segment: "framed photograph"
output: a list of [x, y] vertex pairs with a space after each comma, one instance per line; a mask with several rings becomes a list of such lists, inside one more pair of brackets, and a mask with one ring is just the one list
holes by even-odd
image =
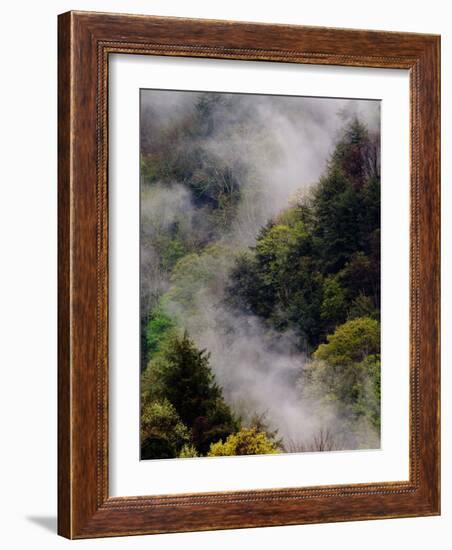
[[439, 325], [440, 37], [432, 35], [80, 12], [59, 15], [58, 200], [59, 215], [58, 530], [67, 539], [433, 515], [440, 514]]

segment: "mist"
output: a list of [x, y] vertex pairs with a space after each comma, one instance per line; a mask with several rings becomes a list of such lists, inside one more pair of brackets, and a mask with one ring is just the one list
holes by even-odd
[[[227, 99], [227, 103], [216, 108], [214, 128], [208, 137], [197, 140], [197, 145], [221, 166], [227, 166], [240, 172], [241, 203], [238, 216], [234, 221], [236, 237], [240, 245], [253, 243], [259, 230], [267, 222], [288, 206], [289, 200], [297, 193], [306, 192], [322, 175], [341, 129], [355, 117], [359, 117], [371, 131], [379, 130], [380, 114], [380, 101], [364, 100], [222, 93], [217, 95]], [[200, 96], [216, 95], [196, 92], [145, 90], [141, 94], [142, 116], [141, 143], [144, 152], [156, 145], [161, 135], [169, 132], [183, 120], [189, 125]], [[182, 144], [180, 155], [189, 155], [194, 143], [190, 141]]]
[[[142, 176], [141, 207], [141, 308], [145, 316], [165, 294], [164, 308], [192, 337], [199, 348], [209, 350], [212, 369], [228, 403], [245, 424], [256, 414], [264, 414], [270, 426], [285, 441], [307, 446], [321, 429], [341, 433], [342, 440], [336, 442], [338, 448], [355, 448], [358, 430], [366, 435], [369, 445], [378, 445], [378, 438], [367, 425], [356, 427], [355, 432], [347, 435], [343, 428], [346, 419], [338, 417], [334, 405], [320, 409], [313, 400], [302, 396], [299, 379], [307, 359], [306, 353], [300, 353], [295, 336], [291, 331], [277, 333], [256, 316], [231, 309], [225, 302], [227, 280], [237, 255], [254, 245], [261, 229], [289, 206], [296, 198], [307, 194], [323, 175], [341, 130], [354, 116], [365, 122], [369, 129], [377, 131], [380, 118], [380, 102], [373, 101], [324, 98], [223, 94], [215, 109], [212, 127], [206, 129], [205, 135], [181, 139], [175, 133], [177, 128], [190, 126], [202, 95], [214, 95], [191, 92], [147, 90], [141, 92], [141, 153], [158, 155], [163, 136], [175, 146], [175, 160], [201, 154], [222, 173], [232, 174], [231, 181], [240, 189], [239, 202], [226, 229], [220, 232], [205, 207], [199, 205], [183, 178], [146, 183], [146, 174]], [[178, 239], [192, 251], [194, 265], [204, 276], [182, 278], [161, 266], [166, 244], [164, 236], [169, 230], [177, 231]], [[211, 241], [220, 244], [228, 252], [220, 257], [212, 249]]]

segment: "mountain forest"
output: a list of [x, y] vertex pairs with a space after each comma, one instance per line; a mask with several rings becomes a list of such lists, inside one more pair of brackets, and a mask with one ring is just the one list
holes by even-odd
[[140, 130], [141, 262], [141, 399], [140, 442], [142, 459], [187, 458], [380, 448], [380, 105], [377, 101], [172, 91], [142, 90]]

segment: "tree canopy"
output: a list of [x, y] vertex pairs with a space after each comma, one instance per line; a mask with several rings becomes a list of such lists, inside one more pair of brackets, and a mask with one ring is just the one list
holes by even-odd
[[366, 129], [358, 120], [354, 120], [337, 146], [325, 175], [313, 189], [308, 197], [304, 196], [277, 219], [270, 222], [262, 230], [251, 250], [239, 257], [231, 274], [229, 289], [229, 299], [232, 306], [244, 307], [249, 311], [266, 319], [269, 324], [278, 330], [292, 329], [299, 335], [299, 349], [314, 349], [334, 328], [348, 319], [367, 313], [377, 319], [379, 315], [380, 210], [379, 203], [380, 183], [375, 170], [370, 169], [375, 163], [373, 142]]
[[[290, 356], [297, 354], [296, 374], [284, 372], [297, 391], [297, 398], [319, 414], [334, 411], [335, 423], [321, 428], [309, 441], [295, 442], [291, 448], [305, 450], [329, 450], [340, 448], [340, 436], [347, 431], [355, 434], [355, 448], [367, 444], [362, 427], [371, 426], [375, 434], [380, 430], [380, 181], [379, 132], [371, 132], [357, 116], [345, 123], [321, 177], [308, 189], [296, 193], [279, 212], [254, 226], [262, 174], [246, 160], [259, 145], [270, 159], [277, 156], [278, 147], [252, 117], [257, 113], [243, 108], [239, 100], [222, 94], [199, 94], [191, 110], [162, 124], [157, 111], [143, 119], [141, 142], [142, 203], [146, 207], [142, 217], [141, 418], [141, 458], [179, 458], [277, 453], [292, 446], [277, 437], [276, 423], [262, 421], [265, 406], [243, 415], [241, 411], [254, 408], [254, 402], [241, 409], [220, 374], [236, 372], [240, 381], [250, 380], [234, 364], [228, 365], [228, 346], [209, 346], [212, 355], [199, 344], [212, 341], [198, 337], [204, 331], [223, 332], [227, 343], [238, 335], [242, 346], [252, 346], [240, 332], [247, 324], [256, 326], [260, 343], [271, 358], [261, 372], [272, 368], [273, 355], [287, 336], [290, 346], [284, 365], [294, 362]], [[221, 370], [215, 362], [219, 348], [224, 356]]]
[[216, 384], [209, 362], [209, 354], [202, 350], [198, 350], [186, 332], [181, 336], [171, 331], [161, 345], [160, 351], [153, 356], [142, 378], [142, 392], [143, 410], [142, 415], [148, 431], [141, 435], [146, 440], [146, 434], [159, 429], [160, 418], [154, 412], [162, 410], [162, 403], [166, 404], [165, 410], [173, 413], [170, 418], [174, 425], [176, 413], [182, 424], [190, 431], [190, 439], [180, 439], [181, 444], [190, 441], [199, 453], [206, 453], [211, 443], [236, 431], [238, 424], [224, 400], [221, 388]]
[[327, 337], [327, 342], [320, 345], [313, 354], [313, 360], [306, 366], [301, 379], [301, 385], [306, 396], [315, 397], [316, 402], [332, 403], [337, 407], [342, 415], [353, 418], [364, 417], [377, 429], [380, 425], [380, 326], [377, 320], [366, 317], [351, 320], [338, 327], [335, 332]]
[[247, 455], [274, 454], [278, 452], [276, 445], [270, 440], [264, 432], [260, 432], [255, 428], [242, 428], [240, 431], [229, 436], [224, 443], [220, 441], [211, 444], [208, 456], [226, 456]]

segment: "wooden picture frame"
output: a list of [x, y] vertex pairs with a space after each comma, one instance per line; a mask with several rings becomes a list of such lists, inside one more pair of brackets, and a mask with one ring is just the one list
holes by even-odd
[[[59, 16], [58, 63], [58, 208], [59, 212], [58, 273], [59, 312], [58, 319], [58, 533], [69, 538], [80, 538], [403, 517], [436, 515], [440, 513], [440, 347], [439, 336], [440, 294], [440, 38], [434, 35], [322, 28], [83, 12], [69, 12]], [[280, 489], [136, 497], [110, 497], [108, 487], [108, 59], [112, 53], [198, 57], [402, 69], [409, 69], [411, 118], [410, 247], [410, 473], [409, 481]]]

